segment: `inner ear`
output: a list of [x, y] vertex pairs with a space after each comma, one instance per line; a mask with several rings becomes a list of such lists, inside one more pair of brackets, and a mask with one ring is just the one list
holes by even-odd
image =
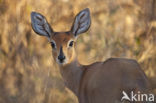
[[87, 8], [83, 10], [79, 13], [77, 15], [75, 18], [74, 22], [72, 26], [71, 31], [74, 35], [75, 36], [76, 36], [87, 31], [89, 28], [91, 23], [90, 12], [88, 8]]
[[42, 14], [35, 12], [31, 12], [31, 21], [32, 27], [34, 31], [35, 32], [40, 35], [43, 36], [47, 36], [49, 38], [53, 33], [53, 31], [51, 27], [46, 19]]

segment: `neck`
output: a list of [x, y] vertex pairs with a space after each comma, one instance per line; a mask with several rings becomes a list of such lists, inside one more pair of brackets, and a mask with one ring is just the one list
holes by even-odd
[[71, 63], [64, 66], [59, 66], [61, 74], [64, 80], [66, 86], [78, 96], [78, 92], [80, 84], [80, 81], [83, 73], [82, 66], [78, 63], [77, 59], [74, 59]]

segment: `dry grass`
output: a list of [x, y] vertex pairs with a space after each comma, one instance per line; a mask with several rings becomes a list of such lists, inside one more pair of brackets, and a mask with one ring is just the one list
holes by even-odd
[[104, 60], [110, 57], [119, 57], [132, 58], [137, 60], [141, 65], [143, 69], [149, 78], [154, 87], [156, 88], [156, 12], [156, 4], [155, 0], [117, 0], [70, 0], [0, 0], [0, 71], [0, 103], [75, 103], [77, 102], [76, 98], [69, 90], [65, 88], [58, 69], [54, 66], [51, 55], [51, 50], [50, 46], [45, 38], [38, 36], [32, 31], [30, 21], [30, 12], [35, 11], [39, 12], [46, 16], [55, 31], [65, 31], [70, 29], [74, 16], [82, 9], [87, 7], [91, 9], [92, 19], [92, 25], [89, 31], [81, 36], [78, 40], [77, 50], [79, 58], [83, 63], [87, 64], [96, 61], [100, 60]]

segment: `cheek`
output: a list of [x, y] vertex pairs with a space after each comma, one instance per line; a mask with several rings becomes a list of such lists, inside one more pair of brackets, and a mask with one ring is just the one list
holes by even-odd
[[57, 58], [57, 52], [53, 50], [52, 49], [52, 54], [54, 59]]
[[68, 58], [71, 59], [73, 55], [73, 48], [69, 49], [67, 55], [68, 53]]

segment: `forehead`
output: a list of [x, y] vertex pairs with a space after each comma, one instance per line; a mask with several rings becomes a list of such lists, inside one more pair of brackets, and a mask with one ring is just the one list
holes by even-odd
[[55, 41], [56, 42], [62, 43], [63, 42], [67, 42], [72, 39], [74, 38], [71, 32], [56, 32], [52, 35], [51, 39]]

